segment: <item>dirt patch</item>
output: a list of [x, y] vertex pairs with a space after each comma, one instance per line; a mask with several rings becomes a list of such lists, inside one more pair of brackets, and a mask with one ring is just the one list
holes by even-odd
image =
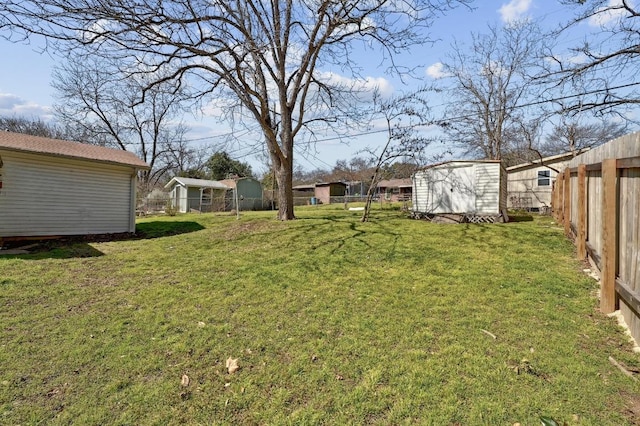
[[[0, 254], [20, 254], [33, 253], [47, 251], [57, 248], [67, 247], [74, 244], [102, 242], [126, 240], [140, 238], [134, 233], [114, 233], [112, 234], [80, 235], [76, 236], [47, 237], [39, 238], [11, 239], [2, 241], [2, 245]], [[16, 252], [21, 251], [21, 253]]]
[[625, 402], [626, 409], [624, 413], [625, 417], [630, 421], [630, 424], [640, 424], [640, 395], [636, 394], [629, 393], [623, 392], [621, 396]]
[[269, 223], [258, 221], [253, 221], [249, 222], [244, 222], [231, 224], [225, 231], [224, 236], [224, 240], [228, 241], [237, 239], [239, 236], [247, 234], [258, 233], [263, 230], [267, 229], [269, 230], [273, 230], [273, 223]]

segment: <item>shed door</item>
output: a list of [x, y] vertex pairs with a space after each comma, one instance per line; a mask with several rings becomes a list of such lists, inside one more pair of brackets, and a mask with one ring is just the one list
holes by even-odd
[[447, 179], [443, 182], [445, 186], [443, 190], [450, 197], [450, 212], [455, 213], [471, 213], [475, 211], [476, 195], [474, 188], [474, 182], [475, 176], [472, 164], [467, 166], [458, 167], [447, 169]]

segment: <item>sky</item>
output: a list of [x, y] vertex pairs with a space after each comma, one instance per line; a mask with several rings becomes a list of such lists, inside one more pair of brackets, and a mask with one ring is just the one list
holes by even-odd
[[[554, 28], [561, 22], [569, 20], [575, 14], [575, 8], [564, 6], [555, 0], [478, 0], [472, 5], [473, 10], [461, 6], [434, 23], [431, 34], [437, 41], [432, 45], [426, 46], [401, 59], [422, 67], [422, 84], [430, 84], [443, 77], [441, 64], [454, 39], [463, 42], [469, 39], [471, 31], [485, 33], [488, 24], [500, 26], [517, 19], [531, 18], [539, 21], [548, 28]], [[40, 118], [46, 121], [52, 119], [52, 106], [55, 102], [54, 91], [51, 86], [51, 76], [54, 65], [60, 59], [42, 50], [42, 40], [33, 40], [31, 44], [12, 43], [0, 38], [0, 55], [2, 62], [0, 69], [0, 116], [18, 116], [30, 118]], [[384, 135], [379, 133], [352, 136], [347, 143], [334, 140], [321, 141], [305, 152], [297, 152], [295, 162], [305, 170], [329, 169], [339, 160], [348, 160], [366, 148], [374, 148], [384, 143]], [[186, 115], [185, 122], [191, 129], [186, 137], [193, 144], [199, 146], [215, 143], [220, 140], [220, 135], [228, 133], [229, 129], [212, 118], [206, 116], [197, 119]], [[377, 82], [389, 92], [393, 93], [408, 89], [398, 81], [385, 74], [376, 62], [367, 63], [369, 59], [363, 56], [363, 68], [370, 79]], [[256, 172], [265, 171], [264, 161], [249, 146], [255, 145], [254, 140], [238, 146], [225, 147], [233, 157], [250, 163]], [[567, 42], [579, 41], [582, 36], [578, 27], [578, 34], [571, 35]], [[434, 104], [442, 105], [446, 99], [433, 99]], [[582, 26], [594, 26], [603, 22], [590, 22]]]

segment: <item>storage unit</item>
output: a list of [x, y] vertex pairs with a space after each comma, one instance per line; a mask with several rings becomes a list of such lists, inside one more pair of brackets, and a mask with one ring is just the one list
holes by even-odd
[[442, 215], [456, 215], [460, 221], [487, 222], [503, 221], [507, 219], [506, 209], [507, 205], [507, 186], [506, 171], [500, 161], [452, 161], [429, 166], [413, 174], [412, 209], [413, 216], [418, 218]]
[[180, 177], [173, 177], [164, 187], [169, 193], [169, 198], [172, 206], [176, 208], [179, 213], [186, 213], [192, 211], [204, 212], [221, 211], [225, 211], [225, 192], [232, 188], [219, 181]]
[[51, 236], [100, 234], [135, 232], [136, 177], [138, 171], [148, 169], [148, 165], [131, 152], [97, 146], [9, 132], [0, 132], [0, 238], [46, 237]]

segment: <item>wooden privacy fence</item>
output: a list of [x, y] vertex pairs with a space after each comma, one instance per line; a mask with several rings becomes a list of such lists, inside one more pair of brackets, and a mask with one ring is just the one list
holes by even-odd
[[[640, 157], [616, 158], [608, 158], [586, 164], [581, 164], [580, 156], [576, 158], [569, 167], [557, 176], [552, 195], [553, 214], [557, 221], [563, 225], [567, 236], [574, 239], [579, 259], [583, 260], [589, 258], [596, 267], [600, 275], [600, 310], [605, 313], [611, 313], [620, 309], [635, 341], [640, 343]], [[570, 166], [578, 162], [578, 166]]]

